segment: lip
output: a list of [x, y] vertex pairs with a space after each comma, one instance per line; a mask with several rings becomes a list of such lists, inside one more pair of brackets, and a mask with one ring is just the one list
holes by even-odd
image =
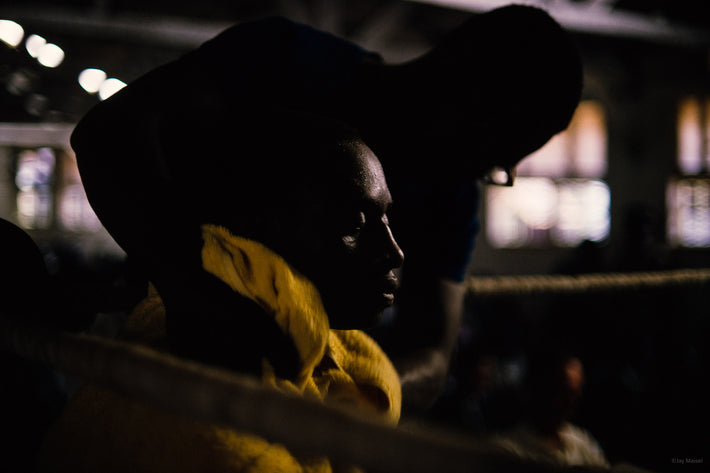
[[390, 273], [381, 280], [380, 287], [383, 293], [392, 295], [396, 292], [399, 287], [399, 280], [394, 274]]
[[399, 286], [399, 282], [397, 278], [392, 273], [383, 278], [379, 286], [379, 294], [386, 308], [394, 304], [395, 297], [395, 293]]

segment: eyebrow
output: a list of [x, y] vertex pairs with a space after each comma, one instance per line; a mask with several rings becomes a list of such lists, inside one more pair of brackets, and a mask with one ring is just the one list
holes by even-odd
[[386, 197], [372, 196], [362, 196], [362, 198], [358, 199], [359, 203], [366, 209], [364, 210], [386, 213], [392, 208], [394, 202], [388, 190], [386, 193]]

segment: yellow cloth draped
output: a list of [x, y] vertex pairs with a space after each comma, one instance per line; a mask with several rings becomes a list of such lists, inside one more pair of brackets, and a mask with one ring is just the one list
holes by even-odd
[[[226, 283], [234, 290], [258, 303], [264, 310], [265, 316], [273, 316], [281, 329], [292, 338], [301, 359], [299, 377], [294, 381], [276, 378], [268, 362], [264, 360], [263, 382], [277, 389], [313, 397], [328, 403], [350, 406], [376, 413], [393, 425], [398, 421], [401, 404], [401, 391], [396, 371], [380, 347], [363, 332], [331, 330], [317, 290], [309, 280], [289, 266], [284, 260], [259, 243], [235, 236], [222, 227], [204, 225], [202, 259], [204, 269]], [[335, 468], [326, 458], [296, 456], [280, 445], [270, 443], [256, 436], [212, 425], [185, 419], [160, 411], [97, 386], [88, 385], [81, 388], [68, 404], [59, 420], [47, 437], [40, 461], [41, 471], [202, 472], [315, 472], [351, 471], [351, 468]], [[127, 321], [128, 330], [160, 345], [165, 336], [165, 310], [158, 294], [153, 292], [138, 305]]]
[[328, 339], [329, 323], [318, 292], [311, 282], [292, 268], [280, 257], [260, 243], [232, 235], [225, 228], [212, 225], [203, 225], [202, 230], [204, 245], [202, 251], [203, 268], [227, 284], [235, 291], [259, 304], [266, 313], [273, 316], [280, 328], [289, 334], [294, 342], [301, 359], [302, 368], [296, 383], [298, 390], [302, 389], [317, 363], [322, 359]]

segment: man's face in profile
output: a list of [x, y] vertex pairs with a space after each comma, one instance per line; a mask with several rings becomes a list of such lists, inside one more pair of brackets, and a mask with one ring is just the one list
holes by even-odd
[[309, 189], [313, 204], [295, 230], [302, 245], [307, 248], [307, 259], [298, 264], [319, 290], [332, 327], [338, 329], [366, 328], [376, 324], [383, 310], [392, 305], [398, 282], [393, 270], [401, 266], [403, 255], [390, 230], [386, 213], [392, 202], [381, 165], [370, 149], [360, 141], [343, 146], [332, 159], [332, 169], [317, 178], [318, 184]]

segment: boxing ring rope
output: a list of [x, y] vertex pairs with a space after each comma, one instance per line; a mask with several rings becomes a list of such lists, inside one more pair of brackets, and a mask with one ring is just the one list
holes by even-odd
[[575, 275], [557, 275], [503, 276], [470, 277], [467, 281], [467, 289], [469, 294], [476, 297], [530, 296], [542, 294], [579, 294], [605, 292], [625, 292], [661, 288], [702, 286], [710, 284], [710, 267], [700, 269], [684, 269], [648, 272], [614, 273], [595, 273]]
[[26, 358], [50, 365], [62, 372], [90, 381], [141, 401], [157, 409], [165, 410], [191, 419], [213, 423], [256, 434], [270, 441], [281, 443], [295, 452], [323, 455], [342, 464], [355, 464], [368, 470], [396, 473], [469, 472], [530, 471], [521, 467], [521, 460], [487, 450], [479, 444], [448, 434], [433, 435], [418, 431], [393, 428], [365, 415], [327, 406], [312, 400], [280, 392], [262, 385], [257, 379], [182, 359], [141, 346], [92, 335], [58, 332], [27, 326], [7, 317], [0, 316], [0, 349], [6, 349]]
[[[389, 427], [375, 420], [299, 397], [285, 394], [264, 386], [256, 379], [179, 358], [141, 346], [94, 335], [66, 333], [24, 324], [0, 314], [0, 348], [49, 365], [64, 373], [97, 383], [158, 408], [191, 418], [254, 433], [274, 442], [281, 443], [296, 452], [316, 452], [340, 463], [359, 465], [367, 470], [409, 473], [440, 471], [465, 472], [534, 471], [540, 467], [492, 450], [484, 443], [445, 432], [433, 432]], [[710, 269], [642, 273], [615, 274], [593, 274], [573, 276], [529, 276], [471, 277], [467, 288], [475, 297], [492, 297], [549, 293], [577, 293], [657, 288], [672, 286], [702, 286], [710, 283]], [[543, 471], [552, 471], [548, 465]]]

